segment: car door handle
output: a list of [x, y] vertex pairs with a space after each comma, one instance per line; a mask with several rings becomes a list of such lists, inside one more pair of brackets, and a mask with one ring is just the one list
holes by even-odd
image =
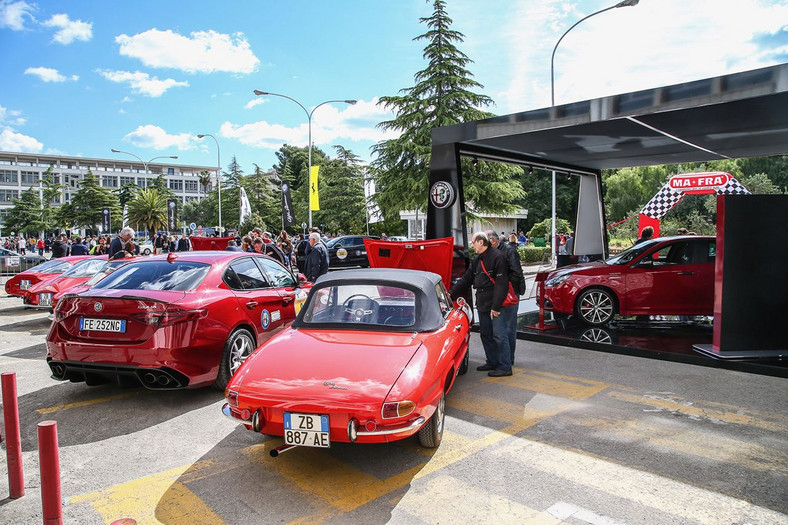
[[678, 275], [694, 275], [695, 273], [696, 272], [689, 271], [685, 271], [683, 272], [678, 272]]
[[259, 303], [255, 301], [251, 300], [246, 303], [247, 308], [252, 309], [254, 309]]
[[287, 305], [294, 300], [294, 297], [292, 296], [287, 295], [282, 297], [282, 301], [284, 305]]
[[463, 326], [462, 324], [458, 324], [456, 325], [455, 326], [455, 331], [461, 331], [461, 330]]

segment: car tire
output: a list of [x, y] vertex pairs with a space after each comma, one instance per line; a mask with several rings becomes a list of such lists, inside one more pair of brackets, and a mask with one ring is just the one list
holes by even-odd
[[465, 355], [462, 361], [458, 370], [458, 375], [462, 375], [466, 374], [469, 368], [469, 358], [470, 350], [466, 346], [466, 350]]
[[420, 445], [426, 448], [436, 448], [441, 444], [445, 415], [445, 393], [442, 393], [437, 408], [427, 423], [419, 430], [418, 435]]
[[146, 256], [151, 254], [151, 251], [147, 248], [143, 250], [142, 255]]
[[607, 324], [616, 314], [616, 300], [612, 292], [601, 288], [590, 288], [582, 292], [578, 297], [575, 304], [575, 315], [584, 323], [593, 326], [599, 326]]
[[254, 339], [252, 335], [247, 329], [239, 328], [232, 332], [226, 342], [222, 355], [218, 374], [213, 386], [218, 390], [224, 390], [229, 382], [234, 372], [236, 371], [243, 361], [256, 347]]

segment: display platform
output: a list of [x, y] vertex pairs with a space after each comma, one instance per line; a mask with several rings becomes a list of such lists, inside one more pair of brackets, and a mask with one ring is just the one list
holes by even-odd
[[546, 312], [546, 321], [553, 329], [537, 330], [539, 314], [532, 301], [522, 301], [518, 314], [518, 339], [654, 359], [658, 359], [788, 378], [788, 359], [765, 358], [761, 359], [720, 359], [694, 350], [693, 345], [703, 345], [712, 343], [713, 329], [710, 318], [703, 317], [685, 318], [674, 316], [662, 316], [647, 318], [618, 318], [605, 327], [592, 328], [572, 319], [553, 321], [550, 312]]

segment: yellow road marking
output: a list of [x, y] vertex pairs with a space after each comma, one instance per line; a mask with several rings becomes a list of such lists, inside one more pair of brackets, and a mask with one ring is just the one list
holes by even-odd
[[788, 432], [788, 427], [781, 423], [762, 420], [745, 414], [706, 408], [695, 403], [687, 402], [680, 398], [667, 399], [663, 396], [637, 395], [614, 391], [610, 391], [607, 395], [615, 399], [631, 403], [639, 404], [668, 411], [681, 413], [690, 416], [694, 416], [706, 419], [722, 421], [746, 426], [750, 426], [776, 432], [784, 433]]
[[484, 378], [482, 382], [492, 382], [525, 390], [532, 391], [569, 399], [581, 400], [586, 399], [604, 390], [610, 386], [608, 383], [593, 381], [554, 374], [537, 373], [527, 370], [515, 370], [513, 376], [498, 378]]
[[132, 392], [117, 395], [71, 403], [45, 408], [37, 409], [36, 412], [40, 414], [47, 414], [62, 410], [86, 406], [94, 404], [117, 400], [132, 397], [140, 394], [138, 392]]
[[572, 401], [565, 400], [555, 406], [555, 410], [546, 411], [535, 409], [529, 407], [483, 396], [473, 394], [469, 392], [453, 392], [447, 399], [449, 407], [454, 408], [470, 413], [491, 418], [512, 424], [516, 424], [529, 419], [534, 419], [542, 420], [552, 416], [561, 411], [574, 406]]
[[69, 498], [68, 504], [89, 503], [107, 524], [125, 517], [134, 518], [138, 525], [179, 524], [224, 525], [224, 521], [196, 495], [177, 479], [192, 466], [186, 465], [110, 487], [100, 491], [76, 496]]

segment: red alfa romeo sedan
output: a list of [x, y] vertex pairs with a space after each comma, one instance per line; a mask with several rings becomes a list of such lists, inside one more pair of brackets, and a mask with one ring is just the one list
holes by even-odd
[[86, 282], [103, 268], [106, 264], [108, 256], [104, 255], [85, 258], [75, 264], [66, 272], [35, 284], [27, 290], [23, 298], [24, 304], [31, 307], [51, 310], [55, 304], [55, 297], [73, 288]]
[[550, 272], [545, 278], [545, 309], [567, 315], [573, 315], [588, 325], [605, 325], [616, 315], [713, 315], [716, 244], [714, 236], [677, 236], [659, 238], [642, 242], [604, 261], [567, 266]]
[[241, 252], [205, 251], [173, 253], [136, 259], [121, 266], [88, 289], [76, 294], [64, 294], [56, 304], [53, 323], [47, 336], [47, 360], [55, 380], [85, 381], [89, 386], [111, 381], [123, 384], [140, 382], [150, 389], [192, 388], [210, 385], [222, 390], [242, 362], [258, 345], [290, 324], [306, 298], [308, 286], [279, 263], [266, 256]]
[[43, 280], [47, 280], [63, 273], [69, 269], [77, 262], [85, 259], [89, 256], [70, 256], [54, 259], [44, 262], [14, 276], [7, 281], [5, 285], [5, 291], [10, 295], [24, 297], [26, 291], [39, 282]]

